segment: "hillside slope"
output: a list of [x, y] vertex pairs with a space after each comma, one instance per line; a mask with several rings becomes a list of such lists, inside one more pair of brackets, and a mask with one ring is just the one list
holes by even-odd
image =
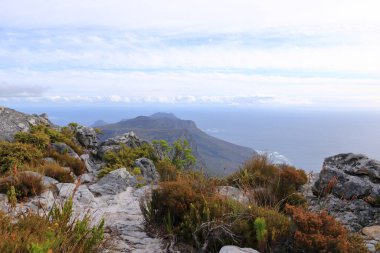
[[238, 169], [243, 162], [256, 153], [253, 149], [233, 144], [211, 136], [199, 129], [193, 121], [180, 119], [172, 114], [162, 113], [157, 113], [150, 116], [141, 116], [131, 119], [121, 121], [117, 123], [99, 126], [103, 131], [102, 139], [106, 139], [126, 132], [133, 131], [139, 136], [149, 141], [163, 139], [171, 143], [183, 137], [189, 141], [195, 155], [199, 161], [198, 165], [205, 168], [208, 173], [221, 175], [232, 172]]

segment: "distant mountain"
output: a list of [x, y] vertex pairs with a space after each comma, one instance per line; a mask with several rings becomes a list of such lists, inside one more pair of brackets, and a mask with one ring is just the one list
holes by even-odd
[[198, 165], [203, 167], [208, 173], [216, 175], [222, 175], [237, 170], [242, 163], [256, 153], [253, 149], [233, 144], [219, 139], [209, 135], [199, 129], [193, 121], [189, 120], [183, 120], [178, 118], [173, 114], [160, 112], [149, 116], [140, 116], [132, 119], [124, 120], [117, 123], [100, 126], [98, 127], [103, 130], [102, 140], [131, 131], [133, 131], [139, 136], [149, 141], [163, 139], [171, 143], [183, 137], [188, 140], [199, 163]]
[[95, 121], [91, 126], [92, 127], [96, 127], [105, 125], [110, 124], [102, 120], [97, 120], [99, 121]]

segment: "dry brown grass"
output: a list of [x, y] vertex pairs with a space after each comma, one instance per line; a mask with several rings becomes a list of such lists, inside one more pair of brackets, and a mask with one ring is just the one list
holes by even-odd
[[62, 183], [72, 183], [75, 181], [69, 170], [60, 166], [58, 163], [54, 162], [45, 162], [41, 167], [41, 171], [42, 171], [44, 175], [55, 179]]
[[72, 170], [75, 175], [78, 176], [84, 174], [87, 170], [85, 165], [83, 161], [67, 154], [59, 154], [58, 152], [51, 150], [48, 155], [50, 157], [54, 158], [61, 166], [68, 167]]
[[26, 172], [18, 172], [8, 177], [0, 178], [0, 192], [5, 193], [8, 191], [11, 186], [15, 186], [14, 187], [16, 191], [16, 196], [18, 199], [26, 197], [35, 196], [40, 195], [45, 189], [42, 179], [42, 175], [37, 175], [33, 173], [25, 171]]

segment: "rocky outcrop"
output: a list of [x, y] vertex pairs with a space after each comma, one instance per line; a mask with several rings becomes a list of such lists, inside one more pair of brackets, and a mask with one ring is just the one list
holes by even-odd
[[318, 211], [325, 210], [338, 220], [350, 230], [356, 232], [363, 232], [368, 248], [371, 252], [375, 252], [375, 245], [380, 242], [376, 236], [367, 236], [370, 234], [374, 235], [373, 228], [380, 224], [380, 209], [379, 205], [380, 197], [380, 162], [369, 158], [363, 155], [350, 153], [346, 154], [341, 154], [326, 158], [320, 173], [308, 176], [310, 181], [304, 188], [304, 194], [309, 202], [309, 209], [312, 211]]
[[79, 155], [69, 146], [65, 143], [59, 142], [57, 143], [53, 143], [51, 144], [51, 148], [61, 154], [66, 154], [70, 155], [70, 156], [75, 158], [80, 159]]
[[105, 153], [109, 151], [116, 152], [120, 150], [121, 149], [121, 145], [125, 145], [126, 147], [135, 148], [140, 147], [144, 144], [147, 144], [147, 142], [142, 140], [138, 138], [134, 132], [128, 132], [128, 133], [112, 138], [110, 138], [100, 144], [97, 155], [102, 158], [103, 158]]
[[259, 253], [259, 252], [253, 249], [249, 248], [240, 248], [236, 246], [223, 246], [219, 252], [220, 253]]
[[135, 161], [134, 166], [139, 168], [141, 170], [141, 174], [143, 177], [146, 183], [154, 182], [158, 180], [159, 179], [159, 175], [155, 167], [154, 163], [150, 159], [144, 158], [140, 158]]
[[78, 126], [76, 129], [76, 133], [75, 136], [79, 143], [83, 146], [89, 149], [92, 149], [97, 147], [98, 145], [98, 139], [96, 131], [93, 128], [89, 127], [82, 126]]
[[379, 179], [380, 167], [380, 163], [363, 155], [355, 155], [356, 154], [340, 154], [332, 157], [326, 158], [321, 171], [312, 188], [314, 196], [308, 195], [311, 205], [311, 209], [316, 211], [325, 209], [338, 220], [351, 230], [358, 232], [364, 227], [373, 225], [380, 224], [380, 209], [377, 204], [380, 199], [380, 183]]
[[39, 115], [30, 115], [23, 113], [4, 107], [0, 107], [0, 140], [4, 140], [11, 141], [13, 140], [15, 134], [19, 132], [28, 132], [32, 126], [38, 125], [40, 124], [53, 125], [47, 118], [46, 114]]
[[135, 178], [125, 169], [127, 168], [120, 168], [122, 169], [115, 170], [106, 175], [102, 178], [96, 183], [90, 186], [90, 190], [96, 194], [99, 195], [109, 195], [121, 193], [121, 192], [126, 191], [127, 188], [133, 186], [131, 187], [136, 186], [137, 182]]
[[[331, 192], [334, 196], [348, 200], [356, 199], [375, 198], [380, 196], [380, 162], [370, 159], [363, 155], [358, 155], [350, 153], [346, 154], [342, 154], [330, 157], [325, 159], [322, 170], [319, 178], [315, 184], [313, 190], [314, 194], [323, 196]], [[331, 190], [327, 189], [331, 186]]]

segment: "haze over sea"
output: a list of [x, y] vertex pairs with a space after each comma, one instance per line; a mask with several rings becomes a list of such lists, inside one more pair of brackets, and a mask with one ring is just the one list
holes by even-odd
[[159, 111], [174, 113], [177, 117], [195, 121], [198, 127], [213, 136], [237, 144], [264, 151], [277, 152], [287, 157], [295, 166], [310, 171], [320, 171], [324, 158], [343, 152], [361, 153], [373, 158], [380, 160], [380, 110], [340, 110], [314, 109], [246, 108], [241, 108], [217, 106], [212, 107], [198, 106], [171, 106], [167, 105], [147, 106], [67, 106], [41, 106], [35, 105], [26, 107], [21, 105], [12, 108], [29, 113], [48, 113], [50, 119], [56, 124], [64, 125], [70, 122], [76, 122], [86, 125], [90, 125], [99, 119], [111, 123], [143, 115], [150, 115]]

